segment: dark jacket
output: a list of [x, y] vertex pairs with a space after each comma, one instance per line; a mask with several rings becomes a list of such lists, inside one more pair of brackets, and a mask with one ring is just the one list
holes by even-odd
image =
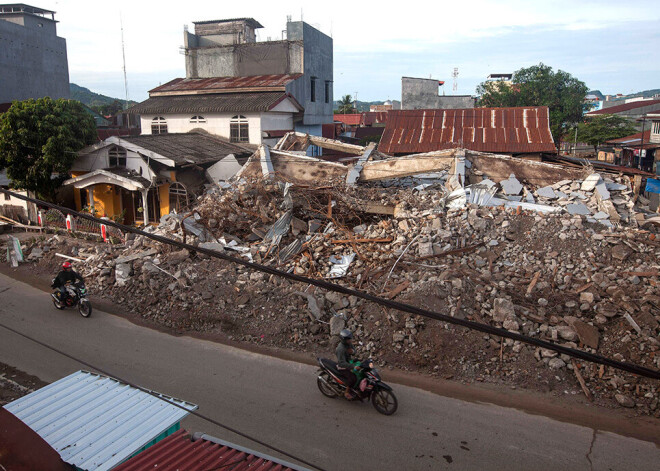
[[354, 366], [348, 362], [352, 359], [352, 355], [349, 350], [353, 348], [351, 346], [347, 345], [343, 342], [340, 342], [336, 349], [337, 363], [338, 367], [342, 369], [350, 369]]
[[72, 270], [71, 271], [62, 270], [58, 274], [54, 280], [52, 286], [54, 288], [58, 288], [65, 285], [68, 281], [73, 283], [77, 280], [84, 281], [81, 275]]

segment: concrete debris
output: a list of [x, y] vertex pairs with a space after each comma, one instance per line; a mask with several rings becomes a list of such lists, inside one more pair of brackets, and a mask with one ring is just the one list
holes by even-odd
[[[512, 172], [489, 172], [484, 159], [462, 159], [453, 152], [430, 156], [424, 165], [450, 165], [432, 172], [438, 181], [418, 183], [419, 170], [399, 164], [397, 172], [412, 172], [404, 177], [364, 181], [345, 187], [346, 175], [322, 182], [288, 185], [278, 180], [277, 158], [272, 160], [275, 181], [246, 178], [224, 190], [217, 187], [198, 198], [190, 212], [165, 217], [148, 231], [190, 244], [198, 250], [179, 250], [139, 235], [128, 237], [124, 245], [97, 244], [77, 239], [52, 238], [23, 245], [26, 253], [42, 254], [31, 262], [54, 272], [62, 262], [54, 253], [78, 254], [73, 268], [82, 272], [90, 290], [132, 310], [146, 321], [180, 332], [202, 332], [236, 341], [307, 352], [335, 349], [333, 335], [346, 326], [354, 332], [360, 352], [377, 358], [381, 365], [465, 381], [482, 381], [532, 389], [581, 392], [569, 357], [513, 341], [382, 308], [352, 296], [335, 292], [307, 293], [309, 286], [208, 256], [198, 249], [209, 249], [310, 278], [331, 278], [335, 284], [437, 311], [451, 317], [472, 320], [566, 346], [621, 359], [656, 369], [660, 368], [660, 298], [657, 294], [660, 225], [645, 224], [647, 214], [636, 200], [625, 177], [574, 170], [573, 174], [542, 175], [541, 184], [530, 171], [540, 165], [518, 162], [514, 176], [498, 181]], [[615, 394], [630, 398], [639, 412], [660, 417], [660, 393], [652, 382], [610, 369], [581, 363], [578, 370], [598, 404], [618, 404]], [[373, 161], [390, 163], [389, 159], [373, 154]], [[512, 159], [497, 158], [501, 165]], [[365, 161], [364, 168], [376, 169]]]

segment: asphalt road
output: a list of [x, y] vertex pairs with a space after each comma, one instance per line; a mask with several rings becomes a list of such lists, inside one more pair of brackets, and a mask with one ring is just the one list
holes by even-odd
[[[135, 325], [124, 319], [98, 310], [87, 320], [72, 310], [62, 312], [54, 309], [47, 294], [0, 274], [0, 322], [139, 385], [198, 404], [201, 413], [327, 469], [394, 470], [479, 470], [658, 470], [660, 450], [652, 443], [532, 415], [513, 409], [443, 397], [414, 388], [394, 385], [400, 404], [399, 411], [392, 417], [381, 416], [371, 405], [327, 399], [317, 390], [314, 367], [248, 352], [227, 346], [187, 337], [176, 337]], [[84, 368], [79, 364], [0, 327], [0, 360], [49, 382]], [[274, 455], [278, 454], [195, 417], [189, 417], [181, 424], [190, 431], [200, 431]]]

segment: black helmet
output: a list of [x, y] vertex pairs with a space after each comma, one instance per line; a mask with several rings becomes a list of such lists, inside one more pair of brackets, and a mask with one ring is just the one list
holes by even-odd
[[342, 341], [347, 341], [345, 340], [353, 339], [353, 335], [351, 331], [348, 329], [344, 329], [340, 332], [339, 336]]

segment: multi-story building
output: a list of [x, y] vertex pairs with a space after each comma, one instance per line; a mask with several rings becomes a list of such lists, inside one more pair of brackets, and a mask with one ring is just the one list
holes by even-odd
[[431, 109], [457, 109], [474, 108], [476, 101], [475, 97], [468, 95], [439, 95], [439, 88], [444, 82], [433, 79], [402, 77], [402, 89], [401, 110]]
[[201, 128], [234, 141], [256, 144], [273, 142], [285, 132], [292, 130], [322, 136], [322, 124], [333, 123], [333, 43], [331, 38], [302, 21], [287, 23], [285, 39], [273, 41], [258, 41], [256, 31], [263, 26], [252, 18], [194, 22], [194, 33], [184, 30], [186, 77], [173, 80], [151, 91], [149, 99], [133, 108], [131, 112], [141, 114], [142, 133], [185, 132], [197, 128]]
[[0, 4], [0, 103], [48, 96], [54, 99], [70, 97], [69, 78], [66, 43], [65, 39], [57, 36], [55, 12], [23, 4]]

